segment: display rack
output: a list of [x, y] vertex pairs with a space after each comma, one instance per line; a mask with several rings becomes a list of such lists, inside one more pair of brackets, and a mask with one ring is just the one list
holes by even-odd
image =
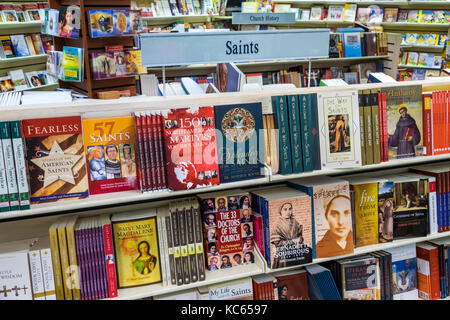
[[90, 62], [90, 53], [104, 51], [106, 45], [121, 44], [125, 49], [130, 49], [134, 47], [134, 35], [117, 37], [90, 38], [89, 27], [90, 22], [88, 13], [90, 9], [109, 8], [113, 7], [126, 9], [130, 9], [130, 0], [114, 0], [106, 2], [101, 0], [49, 0], [50, 8], [59, 9], [61, 5], [78, 5], [80, 8], [80, 37], [76, 39], [57, 37], [53, 37], [54, 41], [54, 47], [56, 51], [62, 51], [63, 46], [70, 46], [84, 49], [84, 65], [85, 73], [83, 82], [70, 82], [59, 80], [60, 87], [64, 88], [73, 89], [86, 95], [90, 98], [97, 98], [97, 93], [100, 92], [114, 90], [130, 90], [131, 95], [136, 95], [136, 77], [134, 76], [97, 80], [93, 80]]

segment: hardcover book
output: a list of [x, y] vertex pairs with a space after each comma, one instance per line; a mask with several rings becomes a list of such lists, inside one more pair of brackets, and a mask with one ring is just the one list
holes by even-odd
[[81, 120], [81, 116], [74, 116], [72, 117], [45, 118], [21, 120], [21, 126], [26, 148], [26, 157], [31, 195], [30, 198], [31, 203], [37, 203], [51, 201], [57, 201], [66, 199], [83, 198], [88, 197], [88, 178], [86, 173], [84, 147], [83, 142]]
[[217, 147], [219, 168], [220, 182], [223, 183], [263, 177], [265, 153], [264, 148], [263, 122], [262, 119], [262, 103], [249, 103], [247, 104], [239, 104], [214, 106], [214, 120], [217, 132], [221, 132], [222, 136], [217, 138]]
[[217, 154], [216, 137], [214, 119], [214, 107], [199, 107], [197, 108], [191, 108], [171, 109], [163, 112], [163, 120], [165, 148], [165, 156], [167, 163], [167, 167], [168, 187], [173, 190], [183, 190], [220, 184], [218, 160]]
[[158, 232], [156, 218], [156, 213], [154, 209], [147, 209], [134, 212], [132, 215], [125, 213], [114, 214], [111, 218], [117, 267], [118, 288], [122, 288], [138, 286], [161, 282], [162, 280], [160, 261]]
[[356, 89], [351, 91], [335, 92], [325, 92], [317, 94], [320, 144], [320, 150], [322, 169], [340, 167], [338, 168], [361, 166], [361, 156], [359, 120], [358, 93]]
[[302, 269], [301, 270], [287, 271], [280, 273], [275, 273], [274, 275], [277, 281], [278, 300], [309, 300], [308, 274], [306, 270]]
[[381, 88], [380, 92], [386, 94], [386, 109], [388, 136], [388, 156], [389, 160], [413, 157], [423, 155], [422, 130], [423, 132], [422, 121], [422, 85], [412, 85], [414, 86], [390, 87]]
[[137, 167], [136, 142], [134, 121], [134, 117], [119, 117], [117, 118], [87, 119], [83, 120], [83, 131], [85, 151], [89, 176], [89, 189], [91, 194], [107, 193], [131, 190], [136, 190], [140, 187], [137, 178]]

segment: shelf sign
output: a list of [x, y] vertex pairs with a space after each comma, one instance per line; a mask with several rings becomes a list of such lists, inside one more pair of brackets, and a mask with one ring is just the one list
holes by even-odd
[[259, 31], [202, 32], [182, 33], [149, 33], [139, 35], [140, 44], [142, 53], [142, 66], [147, 67], [169, 66], [229, 62], [242, 62], [276, 60], [320, 58], [327, 58], [329, 53], [329, 39], [330, 29], [318, 29], [269, 30]]
[[257, 24], [255, 25], [280, 24], [295, 24], [295, 12], [283, 13], [250, 13], [232, 12], [232, 24], [236, 25], [239, 24], [250, 25]]

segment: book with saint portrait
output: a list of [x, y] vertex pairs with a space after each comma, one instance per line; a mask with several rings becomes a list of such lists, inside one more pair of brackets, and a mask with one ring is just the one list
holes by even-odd
[[160, 257], [158, 232], [155, 208], [147, 208], [149, 209], [138, 210], [134, 212], [128, 212], [113, 214], [111, 218], [117, 267], [118, 288], [124, 288], [151, 284], [161, 282], [162, 278]]

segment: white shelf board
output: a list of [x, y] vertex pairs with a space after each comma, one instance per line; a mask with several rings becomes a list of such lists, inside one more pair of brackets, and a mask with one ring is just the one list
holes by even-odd
[[441, 68], [439, 67], [429, 67], [423, 66], [411, 65], [407, 65], [399, 64], [398, 67], [399, 68], [417, 69], [424, 69], [437, 70], [441, 70]]

